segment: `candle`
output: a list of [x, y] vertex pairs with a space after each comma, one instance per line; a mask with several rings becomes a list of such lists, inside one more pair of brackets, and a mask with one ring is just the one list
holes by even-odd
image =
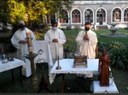
[[26, 32], [27, 42], [29, 47], [32, 46], [31, 33], [32, 32]]

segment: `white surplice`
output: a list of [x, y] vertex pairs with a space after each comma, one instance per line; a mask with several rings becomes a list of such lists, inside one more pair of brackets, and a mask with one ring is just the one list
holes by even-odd
[[86, 55], [88, 59], [89, 58], [95, 58], [96, 56], [96, 52], [95, 52], [98, 40], [97, 41], [97, 37], [96, 33], [91, 30], [87, 31], [87, 34], [89, 38], [89, 41], [85, 40], [83, 40], [83, 38], [86, 32], [83, 30], [84, 31], [80, 31], [76, 39], [76, 40], [78, 47], [78, 51], [80, 55]]
[[[17, 57], [23, 60], [26, 64], [23, 68], [22, 70], [22, 74], [26, 76], [27, 77], [31, 76], [31, 68], [30, 61], [29, 60], [25, 58], [25, 55], [29, 54], [28, 49], [28, 48], [27, 44], [19, 44], [19, 41], [22, 40], [26, 40], [26, 32], [30, 32], [31, 34], [32, 41], [36, 39], [35, 38], [34, 34], [31, 30], [26, 27], [25, 26], [24, 30], [22, 30], [20, 29], [15, 32], [11, 39], [11, 41], [15, 48], [16, 46], [17, 50]], [[33, 51], [34, 53], [34, 48]]]
[[[66, 39], [65, 35], [63, 31], [57, 28], [57, 30], [55, 30], [55, 31], [51, 29], [47, 31], [47, 32], [44, 37], [45, 40], [49, 42], [51, 51], [52, 57], [53, 62], [55, 62], [55, 60], [57, 60], [58, 55], [60, 60], [61, 59], [63, 58], [63, 46], [66, 41]], [[58, 43], [55, 43], [51, 41], [54, 39], [57, 38], [58, 39]]]

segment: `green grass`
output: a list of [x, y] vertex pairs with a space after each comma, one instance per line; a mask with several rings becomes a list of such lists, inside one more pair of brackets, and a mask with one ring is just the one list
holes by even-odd
[[64, 30], [65, 36], [66, 34], [67, 42], [64, 46], [65, 48], [72, 52], [74, 52], [76, 49], [76, 44], [75, 39], [79, 31], [80, 30]]
[[[105, 35], [112, 34], [110, 30], [98, 30], [96, 31], [95, 31], [98, 36], [98, 41], [100, 42], [104, 42], [108, 43], [112, 41], [116, 41], [126, 44], [128, 44], [128, 38], [126, 37], [103, 37], [99, 36], [102, 34]], [[128, 30], [124, 29], [120, 29], [115, 33], [117, 34], [121, 34], [128, 35]]]
[[[95, 31], [96, 33], [98, 38], [98, 42], [103, 42], [108, 43], [113, 41], [117, 41], [128, 45], [128, 37], [102, 37], [100, 36], [101, 34], [106, 35], [111, 34], [111, 31], [109, 30], [97, 30]], [[69, 51], [74, 52], [76, 49], [76, 43], [75, 39], [80, 30], [74, 30], [76, 29], [72, 30], [64, 30], [65, 36], [66, 34], [67, 42], [64, 46], [64, 48], [68, 49]], [[117, 34], [123, 34], [128, 35], [128, 30], [124, 29], [119, 29], [117, 32]]]

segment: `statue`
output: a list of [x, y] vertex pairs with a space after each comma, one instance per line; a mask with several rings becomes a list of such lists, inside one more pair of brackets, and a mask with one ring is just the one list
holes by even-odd
[[110, 72], [109, 71], [110, 59], [107, 53], [107, 51], [108, 50], [104, 49], [102, 54], [100, 58], [99, 59], [100, 64], [99, 62], [99, 67], [100, 77], [99, 78], [100, 82], [100, 86], [109, 86], [109, 76]]

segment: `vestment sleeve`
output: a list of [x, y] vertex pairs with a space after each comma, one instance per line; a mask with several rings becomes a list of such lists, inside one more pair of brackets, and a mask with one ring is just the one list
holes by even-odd
[[96, 50], [97, 41], [98, 43], [97, 35], [94, 33], [93, 33], [90, 38], [90, 42], [89, 42]]
[[83, 35], [85, 35], [81, 32], [83, 31], [79, 32], [75, 40], [76, 40], [77, 44], [79, 45], [83, 44], [84, 40], [83, 42]]
[[65, 44], [66, 40], [66, 37], [63, 31], [61, 29], [59, 35], [60, 36], [58, 40], [59, 40], [59, 44], [63, 44], [61, 45]]
[[50, 39], [49, 31], [47, 31], [44, 36], [44, 40], [50, 42], [52, 42], [51, 37]]
[[17, 32], [15, 32], [11, 39], [11, 42], [15, 48], [19, 49], [20, 48], [19, 44], [19, 40], [17, 36]]

